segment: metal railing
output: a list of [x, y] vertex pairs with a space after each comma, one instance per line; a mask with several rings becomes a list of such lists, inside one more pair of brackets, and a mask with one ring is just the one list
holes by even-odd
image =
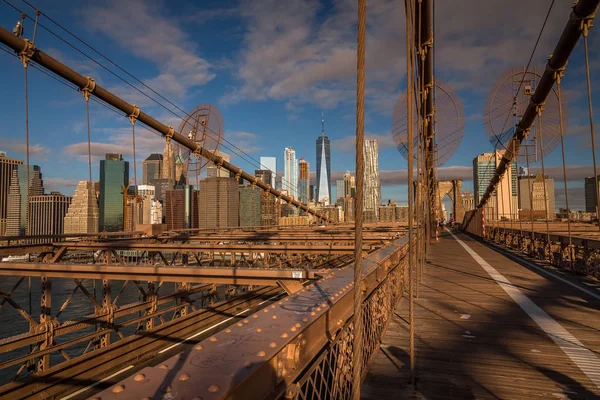
[[[282, 397], [295, 399], [350, 398], [352, 389], [352, 373], [354, 333], [353, 308], [354, 292], [352, 267], [331, 271], [318, 281], [264, 309], [199, 343], [191, 350], [173, 357], [156, 367], [148, 367], [96, 395], [103, 399], [120, 397], [137, 398], [153, 397], [156, 393], [176, 393], [180, 396], [197, 397], [205, 399], [228, 398], [246, 398], [250, 392], [253, 398]], [[365, 374], [386, 330], [394, 309], [408, 282], [408, 238], [402, 238], [366, 256], [362, 263], [362, 315], [364, 326], [368, 328], [364, 333], [360, 346], [362, 350], [361, 371]]]

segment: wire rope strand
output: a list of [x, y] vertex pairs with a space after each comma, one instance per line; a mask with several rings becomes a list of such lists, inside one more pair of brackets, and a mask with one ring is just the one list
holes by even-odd
[[[569, 242], [569, 247], [568, 251], [570, 264], [573, 271], [574, 269], [574, 258], [572, 242], [572, 236], [570, 218], [570, 213], [568, 193], [568, 187], [566, 165], [566, 158], [564, 144], [563, 114], [562, 109], [561, 88], [561, 84], [559, 79], [557, 82], [558, 103], [559, 107], [559, 122], [561, 142], [562, 164], [563, 174], [563, 178], [565, 194], [565, 199], [567, 214], [567, 222]], [[596, 177], [593, 178], [597, 181]]]
[[[598, 179], [595, 142], [592, 99], [591, 88], [590, 68], [589, 63], [588, 40], [587, 42], [588, 32], [588, 28], [584, 26], [583, 35], [584, 49], [586, 73], [586, 77], [588, 101], [589, 120], [590, 126], [591, 145], [593, 165], [595, 189], [596, 201], [596, 216], [598, 223], [598, 228], [600, 231], [600, 191]], [[562, 134], [561, 139], [562, 141]]]
[[355, 223], [354, 292], [354, 328], [352, 382], [352, 399], [360, 400], [360, 391], [363, 359], [362, 333], [362, 292], [361, 288], [362, 268], [362, 237], [363, 215], [364, 157], [364, 102], [365, 80], [365, 50], [366, 28], [366, 0], [358, 0], [357, 58], [356, 133], [356, 200]]
[[544, 197], [544, 204], [546, 231], [546, 240], [548, 248], [548, 257], [551, 257], [551, 252], [549, 220], [547, 194], [546, 181], [545, 162], [543, 132], [543, 122], [542, 113], [541, 109], [538, 113], [539, 130], [540, 144], [540, 150], [542, 170], [542, 177]]
[[88, 161], [89, 177], [90, 185], [93, 185], [92, 171], [91, 152], [91, 131], [90, 126], [89, 103], [89, 96], [86, 96], [85, 99], [86, 112], [87, 130], [87, 137], [88, 157]]

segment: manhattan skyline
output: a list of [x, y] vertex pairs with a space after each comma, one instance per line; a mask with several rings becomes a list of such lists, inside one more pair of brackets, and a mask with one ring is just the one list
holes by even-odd
[[[69, 29], [187, 111], [199, 103], [216, 104], [222, 110], [225, 126], [225, 138], [257, 160], [262, 156], [277, 156], [279, 169], [283, 166], [281, 155], [284, 147], [292, 147], [312, 165], [316, 166], [312, 148], [320, 127], [318, 117], [322, 109], [328, 114], [328, 136], [331, 140], [331, 182], [342, 178], [345, 170], [353, 170], [354, 102], [346, 94], [354, 90], [355, 82], [349, 72], [355, 65], [352, 34], [339, 35], [338, 24], [348, 19], [341, 4], [301, 2], [287, 8], [274, 2], [263, 2], [260, 11], [256, 5], [233, 2], [208, 2], [200, 8], [189, 1], [172, 7], [141, 0], [131, 2], [136, 12], [123, 10], [116, 1], [108, 1], [103, 6], [87, 5], [74, 10], [72, 1], [40, 1], [38, 5], [52, 15], [70, 20]], [[441, 17], [452, 5], [442, 4], [436, 13], [437, 40], [443, 67], [435, 70], [439, 77], [453, 84], [465, 105], [466, 129], [463, 142], [457, 153], [440, 171], [440, 178], [463, 178], [465, 189], [473, 191], [471, 164], [473, 155], [493, 151], [483, 131], [481, 104], [496, 77], [517, 61], [497, 55], [515, 53], [519, 40], [534, 41], [537, 31], [532, 28], [525, 31], [508, 30], [502, 43], [493, 43], [482, 55], [475, 39], [457, 41], [463, 32], [473, 32], [473, 24], [483, 17], [483, 10], [473, 9], [475, 15], [461, 24], [450, 24]], [[31, 164], [44, 166], [46, 187], [71, 195], [79, 181], [87, 178], [87, 150], [84, 103], [81, 94], [32, 70], [30, 74], [30, 140]], [[370, 53], [367, 73], [366, 138], [378, 139], [383, 199], [405, 200], [406, 162], [394, 148], [390, 132], [392, 106], [405, 85], [400, 58], [385, 59]], [[570, 193], [573, 200], [583, 199], [583, 177], [592, 176], [589, 149], [589, 129], [586, 125], [584, 88], [576, 86], [567, 92], [570, 113], [566, 146]], [[178, 126], [179, 120], [59, 41], [46, 31], [40, 29], [36, 42], [54, 56], [111, 88], [167, 124]], [[11, 95], [11, 102], [5, 99], [0, 116], [5, 123], [0, 129], [0, 149], [6, 150], [10, 157], [24, 159], [24, 122], [21, 63], [4, 52], [0, 53], [7, 75], [0, 88]], [[129, 121], [95, 103], [90, 102], [93, 162], [99, 161], [107, 152], [122, 152], [126, 161], [133, 162]], [[403, 37], [402, 7], [392, 1], [382, 1], [370, 7], [368, 49], [378, 42], [383, 50], [394, 48]], [[488, 29], [478, 33], [479, 39], [492, 38], [493, 27], [502, 27], [511, 4], [525, 7], [514, 25], [533, 27], [541, 24], [543, 16], [537, 11], [543, 1], [525, 3], [509, 2], [488, 5]], [[559, 2], [550, 15], [549, 25], [534, 56], [533, 63], [542, 64], [572, 3]], [[141, 127], [136, 127], [138, 172], [141, 177], [141, 160], [152, 153], [161, 153], [165, 140]], [[164, 28], [170, 34], [143, 38], [134, 51], [129, 51], [119, 36], [149, 24]], [[564, 80], [566, 88], [583, 80], [582, 45], [577, 45]], [[557, 205], [564, 202], [559, 150], [547, 158], [546, 171], [557, 183]], [[157, 57], [160, 48], [170, 55], [185, 54], [190, 59], [189, 69], [181, 70], [167, 57]], [[19, 17], [19, 13], [2, 3], [0, 23], [11, 27]], [[282, 51], [277, 54], [290, 60], [289, 65], [267, 57], [264, 64], [256, 63], [270, 48]], [[589, 40], [592, 66], [598, 65], [600, 41], [593, 35]], [[279, 12], [284, 14], [280, 31], [276, 33], [266, 22]], [[232, 162], [248, 170], [257, 168], [226, 148], [221, 150], [232, 154]], [[453, 53], [479, 60], [471, 66], [456, 62]], [[237, 27], [225, 35], [217, 34], [215, 27], [223, 23]], [[315, 55], [305, 60], [299, 58], [306, 46], [316, 46]], [[43, 93], [53, 93], [50, 104], [40, 104]], [[300, 38], [294, 38], [293, 27], [304, 26]], [[194, 23], [193, 15], [202, 15], [202, 24]], [[593, 94], [596, 105], [600, 100], [596, 89]], [[572, 208], [584, 208], [582, 202], [572, 204]], [[32, 25], [25, 24], [25, 31], [31, 33]], [[93, 180], [98, 180], [98, 171], [93, 170]]]

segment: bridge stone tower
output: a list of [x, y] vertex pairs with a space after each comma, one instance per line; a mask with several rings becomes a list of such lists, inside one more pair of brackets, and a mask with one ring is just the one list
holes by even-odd
[[462, 195], [462, 179], [454, 179], [452, 180], [438, 180], [436, 201], [438, 202], [438, 209], [441, 210], [441, 202], [445, 195], [449, 196], [453, 203], [452, 212], [454, 221], [462, 221], [464, 217], [465, 211]]

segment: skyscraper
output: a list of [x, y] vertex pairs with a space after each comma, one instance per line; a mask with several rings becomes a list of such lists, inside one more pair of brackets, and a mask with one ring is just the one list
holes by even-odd
[[260, 157], [260, 169], [263, 170], [267, 170], [271, 171], [271, 180], [270, 184], [274, 189], [276, 185], [275, 180], [277, 172], [277, 162], [276, 157]]
[[256, 177], [262, 182], [270, 185], [273, 180], [271, 171], [267, 170], [261, 170], [255, 170], [255, 177]]
[[519, 194], [518, 198], [519, 208], [522, 212], [519, 215], [527, 219], [532, 217], [544, 216], [547, 209], [546, 219], [554, 219], [555, 211], [554, 180], [543, 176], [539, 171], [535, 177], [528, 175], [522, 175], [518, 177], [519, 190]]
[[[353, 189], [355, 189], [355, 178], [348, 170], [344, 175], [344, 191], [343, 196], [344, 198], [349, 197], [354, 197], [353, 193]], [[338, 197], [340, 197], [339, 194]]]
[[600, 175], [595, 178], [593, 177], [586, 177], [584, 185], [585, 201], [585, 208], [586, 212], [593, 212], [591, 213], [597, 212], [596, 207], [597, 209], [597, 197], [596, 184], [596, 180], [600, 180]]
[[180, 154], [180, 155], [176, 156], [175, 167], [175, 185], [184, 185], [188, 184], [188, 166], [184, 156]]
[[174, 189], [166, 191], [163, 213], [165, 217], [165, 222], [168, 230], [181, 229], [192, 229], [198, 227], [199, 213], [199, 195], [192, 185], [177, 185]]
[[[27, 196], [38, 196], [44, 194], [43, 182], [40, 167], [36, 165], [29, 165], [29, 184], [27, 181], [28, 176], [26, 165], [16, 165], [12, 172], [12, 176], [17, 178], [15, 182], [11, 176], [11, 186], [16, 185], [19, 187], [12, 189], [12, 198], [10, 194], [11, 190], [9, 187], [9, 194], [7, 208], [7, 235], [25, 235], [27, 230], [28, 201]], [[18, 196], [19, 204], [16, 203]]]
[[7, 222], [8, 198], [9, 191], [12, 172], [17, 166], [24, 164], [23, 160], [13, 159], [7, 157], [5, 152], [0, 151], [0, 236], [5, 235]]
[[43, 195], [30, 196], [29, 203], [27, 235], [59, 235], [64, 233], [64, 219], [71, 201], [71, 197], [65, 196], [58, 192], [52, 192], [51, 194]]
[[121, 154], [107, 153], [105, 159], [100, 161], [100, 185], [99, 208], [99, 231], [104, 231], [108, 232], [121, 231], [124, 229], [124, 199], [123, 188], [128, 187], [129, 181], [129, 163], [123, 160]]
[[301, 203], [307, 204], [309, 200], [309, 196], [310, 178], [309, 179], [310, 171], [310, 167], [308, 162], [302, 158], [300, 159], [299, 166], [298, 189], [298, 198]]
[[6, 233], [7, 236], [20, 236], [21, 204], [21, 195], [17, 170], [15, 168], [11, 174], [10, 186], [9, 187], [7, 199], [7, 212], [8, 216], [7, 220]]
[[157, 153], [153, 153], [148, 156], [143, 162], [143, 185], [150, 185], [154, 186], [156, 181], [162, 177], [163, 155]]
[[343, 200], [345, 196], [344, 195], [345, 181], [343, 180], [336, 180], [336, 201], [341, 199], [342, 200]]
[[175, 158], [174, 151], [172, 146], [172, 142], [170, 139], [166, 144], [163, 153], [162, 169], [161, 178], [166, 179], [170, 181], [172, 186], [175, 183], [172, 183], [176, 180], [175, 173]]
[[368, 138], [365, 142], [364, 157], [365, 161], [364, 178], [364, 205], [363, 209], [367, 212], [374, 213], [376, 222], [378, 219], [379, 206], [381, 203], [381, 190], [379, 174], [378, 157], [378, 144], [377, 140], [370, 140]]
[[316, 142], [316, 163], [317, 161], [316, 178], [317, 182], [316, 197], [316, 202], [323, 202], [327, 204], [331, 201], [331, 175], [330, 152], [330, 139], [325, 135], [324, 128], [324, 114], [322, 114], [322, 131], [321, 135]]
[[239, 226], [239, 192], [238, 183], [234, 178], [216, 177], [214, 178], [208, 178], [200, 181], [199, 202], [199, 228], [211, 228], [232, 227]]
[[[230, 171], [224, 168], [218, 168], [213, 162], [208, 162], [207, 168], [207, 178], [218, 177], [223, 177], [227, 178], [231, 176]], [[230, 155], [223, 152], [217, 150], [213, 153], [218, 156], [222, 157], [224, 161], [228, 162], [232, 161]]]
[[292, 196], [296, 199], [298, 198], [298, 165], [296, 157], [296, 153], [294, 149], [286, 147], [284, 151], [284, 171], [283, 190], [287, 190], [288, 194]]
[[[516, 215], [518, 207], [518, 201], [517, 172], [516, 163], [511, 163], [510, 167], [501, 179], [501, 181], [486, 207], [491, 210], [486, 212], [486, 219], [499, 218], [502, 216], [509, 218]], [[495, 173], [496, 168], [499, 164], [505, 151], [496, 151], [489, 153], [483, 153], [473, 159], [473, 175], [474, 195], [475, 205], [477, 206], [486, 190]], [[496, 212], [496, 206], [498, 206], [498, 210]]]
[[77, 187], [67, 212], [64, 219], [64, 234], [94, 233], [98, 232], [99, 220], [99, 211], [97, 199], [94, 191], [94, 185], [88, 181], [80, 181]]
[[240, 207], [239, 215], [241, 227], [255, 227], [261, 225], [261, 215], [260, 211], [261, 207], [261, 200], [260, 198], [261, 190], [255, 187], [249, 185], [239, 189], [240, 201], [239, 203]]

